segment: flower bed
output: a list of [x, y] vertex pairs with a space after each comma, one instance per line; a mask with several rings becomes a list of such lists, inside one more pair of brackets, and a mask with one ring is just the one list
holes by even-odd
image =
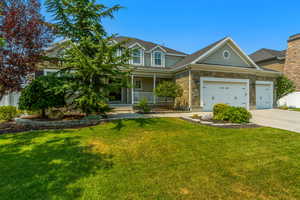
[[206, 120], [201, 119], [201, 117], [197, 118], [196, 118], [192, 116], [188, 117], [180, 117], [184, 120], [189, 121], [195, 123], [217, 127], [226, 128], [253, 128], [262, 127], [258, 125], [250, 122], [251, 123], [232, 123], [224, 121], [214, 120], [210, 119]]

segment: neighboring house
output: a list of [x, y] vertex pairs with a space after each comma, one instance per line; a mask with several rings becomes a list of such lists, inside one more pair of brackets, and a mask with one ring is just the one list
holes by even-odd
[[[220, 40], [192, 54], [188, 55], [182, 52], [157, 44], [134, 38], [122, 37], [116, 37], [115, 42], [128, 40], [127, 47], [135, 49], [134, 50], [130, 63], [134, 68], [131, 78], [133, 88], [122, 88], [119, 92], [112, 94], [111, 104], [117, 104], [134, 105], [144, 98], [148, 98], [149, 103], [158, 104], [162, 104], [166, 103], [164, 98], [159, 98], [155, 96], [153, 91], [160, 82], [167, 80], [176, 81], [183, 89], [183, 97], [176, 99], [177, 106], [193, 111], [211, 111], [215, 103], [226, 103], [235, 106], [240, 106], [249, 109], [267, 109], [276, 106], [274, 99], [275, 85], [275, 79], [282, 73], [271, 70], [259, 68], [239, 47], [231, 38], [227, 37]], [[50, 67], [44, 67], [43, 74], [55, 72], [55, 66]], [[48, 52], [55, 54], [61, 50], [55, 46]]]
[[290, 36], [287, 42], [288, 46], [286, 50], [279, 51], [277, 50], [267, 49], [263, 48], [253, 53], [249, 56], [256, 64], [263, 68], [275, 70], [281, 72], [296, 84], [296, 92], [290, 94], [283, 98], [279, 100], [279, 105], [286, 105], [292, 107], [300, 107], [300, 34], [296, 34], [291, 36]]

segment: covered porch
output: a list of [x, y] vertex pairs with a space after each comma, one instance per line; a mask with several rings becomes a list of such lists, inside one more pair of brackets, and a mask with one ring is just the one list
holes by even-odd
[[158, 74], [154, 73], [150, 74], [132, 74], [130, 78], [132, 88], [122, 88], [119, 93], [117, 93], [113, 94], [113, 97], [109, 104], [118, 105], [132, 105], [137, 104], [143, 99], [147, 99], [147, 100], [149, 104], [162, 105], [173, 102], [171, 101], [173, 100], [169, 98], [157, 97], [154, 92], [155, 89], [159, 84], [160, 83], [164, 81], [173, 81], [172, 77], [164, 74]]

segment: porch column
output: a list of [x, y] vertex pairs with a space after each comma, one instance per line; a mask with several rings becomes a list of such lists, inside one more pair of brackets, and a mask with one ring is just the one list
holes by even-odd
[[154, 92], [156, 87], [156, 74], [154, 74], [153, 77], [153, 100], [154, 102], [152, 103], [156, 104], [156, 96]]
[[131, 75], [131, 93], [132, 105], [134, 105], [134, 75]]
[[192, 106], [192, 91], [191, 87], [192, 81], [192, 76], [190, 68], [189, 71], [189, 84], [188, 82], [189, 86], [188, 84], [189, 90], [188, 101], [189, 109], [191, 112]]

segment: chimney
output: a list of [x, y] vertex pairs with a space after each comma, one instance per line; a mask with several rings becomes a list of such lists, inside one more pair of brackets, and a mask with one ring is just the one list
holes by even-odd
[[300, 33], [298, 34], [296, 34], [289, 37], [288, 42], [288, 46], [287, 50], [286, 55], [284, 70], [284, 75], [286, 76], [295, 83], [296, 87], [296, 91], [300, 91]]

